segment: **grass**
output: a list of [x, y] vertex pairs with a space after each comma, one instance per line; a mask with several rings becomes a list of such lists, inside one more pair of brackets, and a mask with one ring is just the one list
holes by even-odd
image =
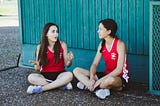
[[12, 15], [16, 15], [18, 11], [18, 10], [17, 6], [18, 8], [16, 0], [11, 0], [9, 1], [7, 3], [7, 1], [2, 4], [0, 4], [0, 16]]
[[12, 15], [12, 7], [0, 6], [0, 14], [1, 16], [6, 15]]

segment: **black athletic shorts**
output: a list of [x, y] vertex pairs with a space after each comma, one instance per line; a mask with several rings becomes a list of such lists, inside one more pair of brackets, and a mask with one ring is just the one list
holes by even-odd
[[[56, 80], [56, 79], [60, 73], [63, 73], [61, 72], [43, 72], [39, 73], [42, 74], [46, 79], [53, 80], [53, 81]], [[64, 72], [64, 71], [63, 70], [63, 72]]]

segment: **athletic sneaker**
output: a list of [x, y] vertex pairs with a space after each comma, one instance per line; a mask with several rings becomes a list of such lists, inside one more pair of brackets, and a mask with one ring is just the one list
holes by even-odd
[[62, 90], [69, 90], [73, 89], [73, 87], [71, 83], [68, 83], [68, 84], [60, 88]]
[[85, 89], [85, 85], [83, 83], [79, 82], [78, 81], [77, 86], [78, 88], [82, 90]]
[[110, 90], [108, 89], [100, 89], [95, 92], [96, 96], [100, 98], [100, 99], [104, 99], [108, 96], [110, 95]]
[[[77, 86], [78, 88], [82, 90], [85, 89], [86, 91], [87, 88], [83, 83], [79, 82], [78, 81]], [[87, 89], [91, 92], [95, 91], [93, 90], [91, 90]]]
[[43, 86], [32, 86], [30, 85], [27, 90], [27, 92], [28, 94], [39, 93], [43, 92], [42, 87]]

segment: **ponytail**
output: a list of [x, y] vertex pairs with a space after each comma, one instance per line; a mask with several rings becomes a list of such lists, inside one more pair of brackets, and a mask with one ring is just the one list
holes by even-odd
[[102, 49], [105, 44], [105, 39], [102, 39], [101, 47], [100, 52], [101, 53], [102, 53]]

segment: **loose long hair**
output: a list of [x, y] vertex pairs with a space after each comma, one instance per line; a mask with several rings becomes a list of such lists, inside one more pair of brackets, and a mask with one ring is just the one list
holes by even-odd
[[[49, 44], [47, 36], [46, 36], [50, 27], [52, 26], [56, 26], [59, 32], [59, 28], [58, 25], [57, 25], [53, 23], [48, 23], [44, 26], [43, 30], [40, 44], [40, 49], [38, 55], [38, 60], [40, 64], [40, 67], [42, 65], [46, 65], [48, 61], [47, 56], [46, 54], [47, 50]], [[55, 43], [55, 44], [53, 48], [54, 54], [55, 63], [57, 64], [59, 61], [60, 56], [59, 58], [60, 54], [60, 42], [58, 38], [56, 42]]]
[[[115, 21], [112, 19], [105, 19], [98, 22], [100, 23], [98, 24], [102, 23], [100, 24], [104, 24], [103, 25], [106, 29], [107, 30], [111, 30], [111, 32], [109, 36], [113, 38], [117, 37], [116, 36], [117, 29], [117, 25]], [[105, 44], [105, 39], [102, 39], [101, 47], [100, 52], [101, 53], [102, 53], [102, 49]]]

